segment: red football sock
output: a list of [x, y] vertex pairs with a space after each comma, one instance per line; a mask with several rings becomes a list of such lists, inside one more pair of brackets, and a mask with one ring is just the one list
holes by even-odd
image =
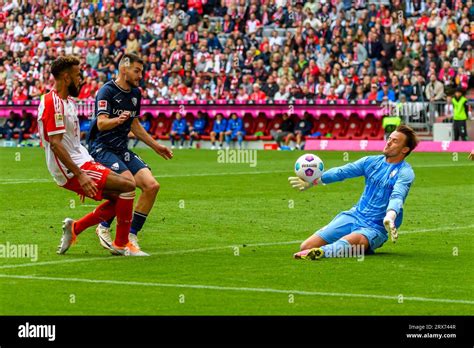
[[89, 227], [96, 225], [103, 221], [106, 221], [115, 216], [116, 207], [115, 209], [116, 201], [107, 200], [107, 201], [98, 206], [94, 211], [88, 214], [75, 222], [73, 226], [74, 233], [77, 235]]
[[116, 213], [117, 221], [116, 234], [114, 244], [120, 247], [124, 247], [129, 241], [128, 237], [130, 230], [133, 214], [133, 207], [135, 195], [135, 192], [129, 192], [120, 194], [116, 202]]

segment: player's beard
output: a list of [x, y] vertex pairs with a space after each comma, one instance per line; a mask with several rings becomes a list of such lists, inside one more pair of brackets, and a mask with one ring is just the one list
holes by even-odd
[[137, 82], [134, 81], [136, 80], [133, 80], [127, 76], [126, 81], [128, 85], [134, 88], [138, 88], [139, 86], [139, 81]]
[[77, 97], [79, 96], [80, 90], [81, 87], [76, 87], [76, 86], [72, 81], [68, 86], [68, 91], [69, 95], [73, 97]]

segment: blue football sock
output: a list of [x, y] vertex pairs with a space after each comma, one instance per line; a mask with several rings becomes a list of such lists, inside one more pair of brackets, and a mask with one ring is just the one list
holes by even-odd
[[138, 233], [142, 228], [146, 220], [147, 216], [147, 214], [136, 212], [134, 212], [133, 216], [132, 225], [131, 223], [130, 233], [137, 235]]
[[114, 220], [114, 217], [108, 220], [109, 221], [104, 221], [100, 223], [103, 227], [107, 228], [111, 228], [110, 227], [112, 224]]
[[351, 249], [351, 245], [347, 240], [343, 239], [340, 239], [336, 241], [336, 242], [322, 246], [321, 248], [324, 252], [324, 257], [329, 258], [343, 257], [347, 257], [352, 254], [349, 253], [349, 249]]

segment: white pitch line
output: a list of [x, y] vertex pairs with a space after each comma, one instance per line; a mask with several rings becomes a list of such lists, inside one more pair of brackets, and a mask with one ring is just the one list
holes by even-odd
[[[233, 287], [210, 285], [188, 284], [156, 283], [152, 282], [123, 281], [115, 280], [105, 280], [78, 278], [71, 278], [51, 277], [24, 275], [12, 275], [0, 274], [0, 278], [20, 279], [31, 280], [56, 281], [74, 282], [98, 284], [126, 285], [133, 286], [163, 287], [172, 288], [180, 288], [197, 289], [227, 291], [250, 292], [289, 294], [305, 295], [310, 296], [343, 297], [358, 298], [365, 298], [380, 299], [398, 301], [399, 297], [395, 296], [371, 294], [319, 292], [295, 290], [294, 289], [288, 290], [268, 288]], [[409, 301], [427, 302], [450, 303], [465, 304], [474, 305], [474, 300], [469, 300], [416, 297], [404, 296], [403, 299]]]
[[[151, 253], [150, 252], [150, 256], [171, 255], [177, 254], [194, 253], [211, 251], [218, 250], [228, 249], [237, 247], [241, 247], [246, 246], [244, 247], [263, 246], [284, 245], [291, 244], [301, 243], [301, 241], [283, 241], [285, 242], [262, 243], [248, 244], [237, 244], [225, 246], [221, 246], [200, 248], [179, 250], [175, 250]], [[63, 264], [81, 262], [85, 262], [102, 260], [103, 261], [124, 259], [116, 256], [103, 257], [81, 258], [62, 260], [54, 261], [36, 262], [17, 264], [0, 266], [0, 269], [8, 269], [26, 267], [39, 266], [57, 264]]]
[[[171, 174], [155, 175], [156, 178], [167, 178], [190, 177], [220, 176], [245, 175], [269, 174], [282, 173], [287, 173], [292, 172], [287, 170], [274, 170], [270, 171], [258, 171], [236, 172], [225, 172], [203, 173], [179, 174]], [[54, 182], [53, 180], [41, 178], [42, 179], [34, 179], [26, 178], [24, 179], [0, 179], [1, 180], [0, 184], [6, 185], [11, 184], [22, 184], [43, 183]]]
[[[285, 245], [298, 244], [302, 242], [302, 240], [295, 240], [293, 241], [272, 242], [247, 244], [243, 243], [224, 246], [209, 247], [192, 249], [176, 250], [167, 251], [152, 253], [149, 254], [152, 256], [167, 255], [171, 255], [189, 253], [207, 252], [208, 251], [221, 250], [238, 247], [244, 247], [266, 246]], [[124, 258], [111, 256], [98, 257], [60, 260], [56, 261], [35, 262], [0, 266], [0, 269], [8, 269], [57, 264], [63, 264], [79, 262], [102, 261], [123, 259]], [[399, 234], [425, 233], [430, 232], [456, 230], [474, 227], [474, 225], [468, 225], [466, 226], [457, 226], [438, 228], [407, 231], [400, 231]]]
[[[155, 175], [156, 178], [168, 178], [191, 177], [220, 176], [239, 175], [253, 175], [264, 174], [289, 173], [292, 171], [286, 170], [273, 170], [269, 171], [258, 171], [236, 172], [226, 172], [202, 173], [180, 174], [169, 174]], [[43, 183], [54, 182], [49, 179], [40, 178], [36, 179], [26, 178], [22, 179], [18, 178], [8, 178], [6, 179], [0, 179], [1, 180], [0, 184], [4, 185], [13, 184]], [[413, 165], [412, 168], [421, 168], [444, 167], [458, 167], [473, 166], [473, 164], [430, 164], [426, 165]]]
[[399, 234], [409, 234], [422, 233], [438, 231], [451, 230], [465, 229], [470, 228], [474, 228], [474, 224], [470, 224], [472, 225], [460, 226], [456, 226], [439, 228], [425, 229], [416, 230], [408, 231], [400, 231]]

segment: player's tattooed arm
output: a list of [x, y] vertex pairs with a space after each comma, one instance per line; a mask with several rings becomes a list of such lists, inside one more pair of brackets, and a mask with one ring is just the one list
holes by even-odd
[[131, 130], [135, 136], [146, 144], [151, 148], [158, 154], [165, 159], [172, 159], [173, 155], [172, 151], [167, 147], [156, 142], [148, 133], [143, 127], [136, 117], [131, 124]]
[[92, 197], [97, 193], [97, 187], [94, 181], [81, 170], [74, 162], [65, 148], [62, 143], [63, 134], [50, 135], [50, 147], [53, 152], [57, 157], [66, 167], [70, 171], [76, 176], [80, 184], [87, 196]]
[[97, 118], [97, 126], [99, 130], [100, 131], [104, 131], [112, 129], [122, 124], [126, 121], [127, 121], [130, 116], [130, 112], [128, 111], [124, 111], [117, 117], [113, 118], [109, 118], [107, 114], [100, 114]]

